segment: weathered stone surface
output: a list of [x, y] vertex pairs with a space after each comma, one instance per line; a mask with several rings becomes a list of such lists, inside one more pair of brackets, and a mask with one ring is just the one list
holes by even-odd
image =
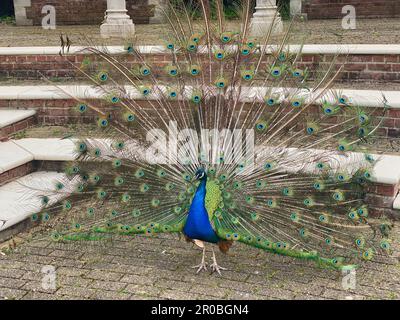
[[[84, 259], [95, 250], [90, 246], [77, 244], [72, 248], [66, 244], [57, 244], [57, 249], [53, 250], [54, 244], [46, 245], [47, 250], [39, 250], [43, 245], [43, 239], [20, 244], [15, 250], [5, 255], [0, 255], [0, 299], [132, 299], [136, 300], [149, 299], [292, 299], [342, 299], [346, 300], [367, 299], [400, 299], [400, 268], [396, 258], [379, 259], [358, 269], [356, 275], [356, 289], [346, 290], [342, 287], [342, 274], [337, 271], [320, 269], [310, 262], [274, 255], [239, 244], [235, 244], [230, 255], [217, 254], [217, 258], [223, 266], [230, 267], [221, 276], [204, 272], [196, 275], [195, 270], [190, 267], [198, 261], [200, 252], [183, 241], [169, 235], [160, 235], [149, 238], [140, 236], [128, 241], [120, 236], [114, 242], [114, 247], [127, 249], [130, 264], [126, 264], [126, 259], [111, 246], [102, 249], [102, 253], [92, 263]], [[53, 265], [56, 271], [56, 290], [42, 288], [43, 275], [42, 267], [46, 265]], [[161, 262], [160, 253], [165, 250], [174, 251], [174, 258], [170, 262], [167, 255]], [[398, 240], [400, 223], [396, 222], [393, 232], [394, 240]], [[134, 251], [137, 246], [146, 251], [146, 259], [145, 264], [139, 252]], [[399, 250], [398, 245], [394, 243], [394, 258], [398, 255]], [[265, 261], [253, 267], [252, 260]], [[211, 252], [207, 252], [209, 260]]]

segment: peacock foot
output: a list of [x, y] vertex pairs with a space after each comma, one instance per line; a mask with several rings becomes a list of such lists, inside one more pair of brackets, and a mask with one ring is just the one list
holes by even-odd
[[193, 268], [197, 268], [196, 274], [197, 272], [197, 274], [202, 270], [207, 271], [207, 263], [205, 261], [205, 248], [203, 245], [203, 250], [202, 259], [200, 264], [192, 267]]
[[213, 263], [210, 265], [211, 269], [211, 273], [217, 272], [220, 276], [221, 274], [221, 270], [226, 270], [228, 269], [220, 266], [219, 266], [216, 260], [215, 254], [213, 249], [212, 248], [213, 258]]
[[217, 272], [220, 276], [221, 274], [221, 270], [227, 270], [227, 268], [222, 267], [218, 265], [216, 261], [214, 261], [210, 266], [212, 271], [211, 273]]
[[193, 268], [197, 268], [196, 274], [197, 273], [198, 273], [202, 270], [207, 271], [207, 263], [204, 261], [203, 261], [198, 265], [191, 267]]

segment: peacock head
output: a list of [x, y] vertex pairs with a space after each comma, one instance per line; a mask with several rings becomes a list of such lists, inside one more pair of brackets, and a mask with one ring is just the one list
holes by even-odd
[[207, 179], [207, 175], [205, 169], [203, 168], [199, 168], [196, 172], [194, 177], [196, 181], [197, 180], [205, 180]]

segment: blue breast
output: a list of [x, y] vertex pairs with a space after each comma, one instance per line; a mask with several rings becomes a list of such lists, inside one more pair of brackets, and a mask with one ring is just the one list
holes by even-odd
[[206, 179], [203, 179], [197, 189], [194, 197], [191, 204], [186, 222], [183, 231], [186, 236], [192, 239], [196, 239], [206, 241], [206, 242], [217, 243], [219, 239], [211, 225], [205, 205], [206, 187]]

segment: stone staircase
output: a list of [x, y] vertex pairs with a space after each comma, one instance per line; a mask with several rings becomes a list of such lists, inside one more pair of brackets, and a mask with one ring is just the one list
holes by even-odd
[[[28, 199], [27, 195], [35, 195], [34, 186], [40, 182], [51, 193], [52, 183], [63, 174], [55, 171], [38, 171], [40, 164], [51, 162], [61, 162], [75, 160], [74, 141], [67, 139], [10, 139], [13, 134], [37, 124], [67, 124], [76, 121], [71, 114], [71, 107], [76, 103], [67, 95], [56, 91], [54, 87], [44, 86], [40, 83], [31, 85], [0, 86], [0, 240], [8, 238], [30, 225], [30, 216], [40, 210], [40, 203]], [[350, 59], [346, 65], [343, 81], [347, 82], [370, 80], [385, 81], [397, 86], [400, 80], [400, 45], [373, 46], [367, 45], [340, 46], [332, 45], [308, 45], [304, 47], [305, 54], [303, 63], [311, 65], [340, 51], [350, 55]], [[67, 79], [74, 76], [71, 65], [61, 61], [58, 55], [59, 47], [32, 47], [30, 48], [0, 48], [0, 71], [11, 77], [18, 77], [14, 73], [16, 64], [20, 65], [19, 72], [23, 79], [30, 78], [37, 82], [42, 71], [55, 72], [48, 75]], [[400, 219], [400, 197], [399, 193], [400, 179], [400, 155], [382, 155], [372, 172], [374, 180], [369, 189], [367, 199], [371, 208], [371, 214], [378, 216], [384, 214], [396, 219]], [[384, 95], [390, 108], [384, 122], [384, 131], [382, 135], [392, 137], [400, 137], [400, 91], [391, 90], [390, 85], [386, 90], [392, 91], [343, 89], [342, 93], [354, 99], [355, 104], [366, 107], [379, 107]], [[163, 64], [170, 58], [156, 46], [147, 46], [142, 48], [148, 58]], [[81, 92], [87, 95], [90, 90], [83, 86], [77, 91], [77, 86], [70, 82], [62, 86], [64, 91], [73, 90], [75, 96]], [[84, 57], [77, 48], [71, 48], [70, 61], [78, 66]], [[123, 47], [110, 47], [110, 52], [117, 54], [123, 52]], [[100, 98], [93, 93], [93, 98]]]
[[70, 161], [74, 159], [74, 150], [75, 146], [74, 142], [70, 140], [50, 139], [23, 139], [19, 140], [9, 140], [4, 142], [0, 142], [0, 240], [4, 240], [21, 231], [29, 227], [32, 214], [39, 212], [41, 208], [41, 203], [35, 195], [47, 195], [51, 200], [60, 199], [60, 197], [54, 195], [54, 191], [55, 181], [63, 176], [63, 173], [52, 171], [42, 171], [36, 172], [39, 163], [43, 161]]

